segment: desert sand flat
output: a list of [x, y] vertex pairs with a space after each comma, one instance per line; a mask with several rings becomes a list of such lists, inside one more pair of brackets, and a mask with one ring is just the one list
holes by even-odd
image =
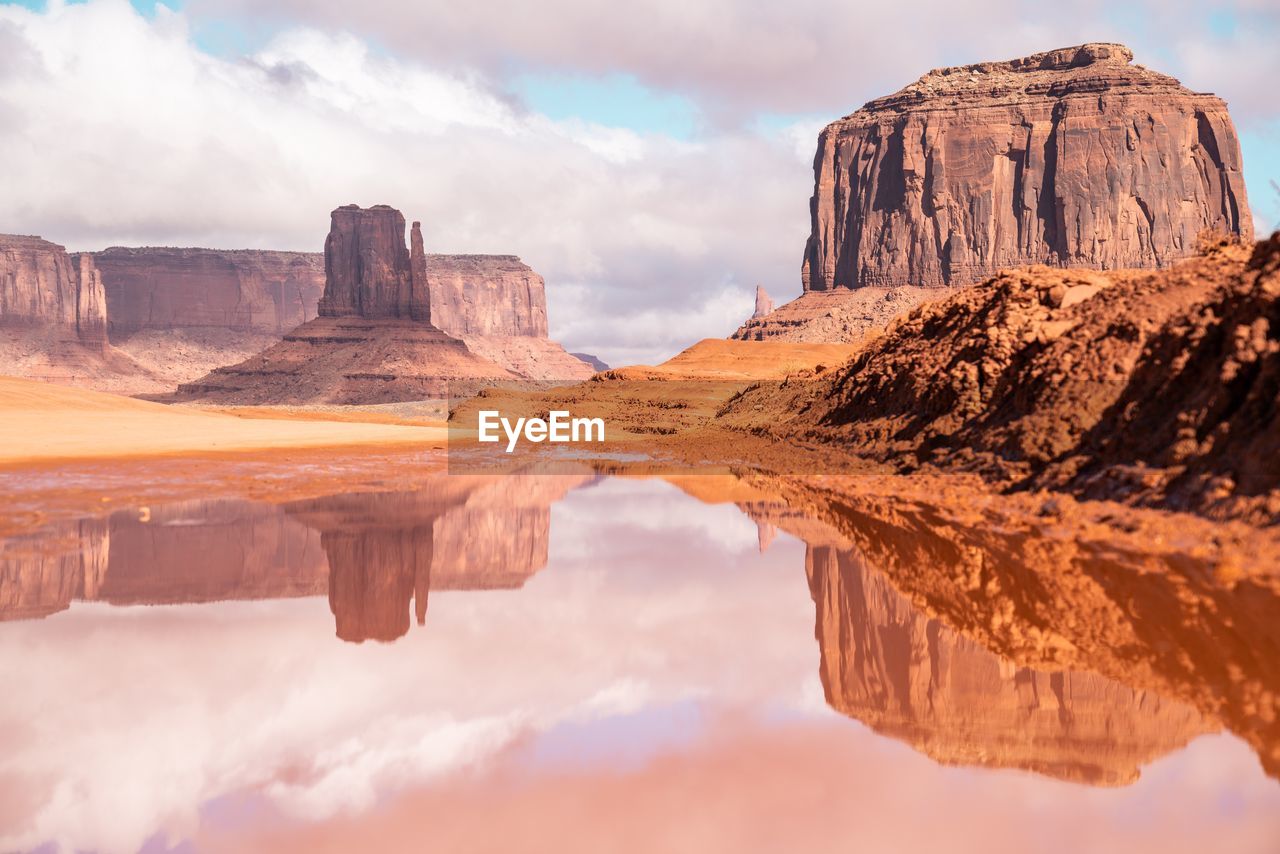
[[444, 427], [294, 419], [281, 412], [277, 418], [246, 417], [153, 403], [115, 395], [9, 377], [0, 377], [0, 464], [15, 464], [53, 460], [152, 456], [170, 454], [350, 446], [415, 445], [424, 448], [444, 448], [446, 433]]
[[860, 348], [855, 344], [801, 343], [786, 341], [742, 341], [713, 338], [700, 341], [660, 365], [652, 366], [637, 365], [615, 369], [610, 374], [629, 379], [658, 378], [684, 379], [747, 380], [780, 379], [798, 371], [815, 369], [820, 366], [834, 367], [848, 361]]

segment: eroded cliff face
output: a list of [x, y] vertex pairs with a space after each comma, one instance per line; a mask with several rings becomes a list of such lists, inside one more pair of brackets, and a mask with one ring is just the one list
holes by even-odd
[[107, 345], [107, 309], [102, 280], [91, 255], [69, 255], [63, 247], [34, 236], [0, 235], [0, 326], [41, 330], [50, 340], [73, 341], [89, 349], [104, 352]]
[[802, 275], [806, 292], [840, 288], [967, 285], [1006, 267], [1040, 264], [1101, 269], [1162, 267], [1193, 253], [1198, 235], [1205, 229], [1252, 236], [1238, 141], [1224, 102], [1212, 95], [1191, 92], [1171, 77], [1131, 64], [1132, 52], [1120, 44], [1089, 44], [1013, 60], [934, 70], [894, 95], [875, 100], [821, 132], [815, 159], [815, 187]]
[[230, 251], [194, 248], [114, 247], [92, 254], [106, 290], [109, 329], [113, 344], [145, 329], [210, 328], [281, 335], [317, 315], [317, 305], [325, 284], [323, 254], [249, 250]]
[[1140, 767], [1182, 746], [1199, 734], [1218, 728], [1190, 706], [1087, 672], [1035, 669], [1017, 665], [921, 613], [879, 573], [868, 569], [857, 550], [820, 544], [806, 550], [806, 570], [816, 609], [816, 631], [821, 653], [820, 674], [827, 701], [837, 710], [865, 723], [880, 733], [900, 739], [944, 764], [1019, 768], [1071, 781], [1099, 785], [1125, 785], [1138, 779]]
[[454, 255], [432, 254], [426, 256], [426, 275], [430, 288], [434, 322], [443, 330], [457, 336], [520, 336], [548, 338], [545, 284], [541, 276], [513, 255]]

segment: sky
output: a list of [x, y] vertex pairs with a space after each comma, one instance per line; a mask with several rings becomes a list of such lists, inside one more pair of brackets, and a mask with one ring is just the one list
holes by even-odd
[[1008, 58], [1088, 41], [1124, 41], [1138, 61], [1226, 99], [1241, 135], [1248, 190], [1259, 233], [1280, 226], [1280, 6], [1275, 0], [1039, 3], [1014, 0], [917, 0], [906, 17], [895, 4], [798, 0], [794, 2], [545, 0], [539, 3], [367, 0], [89, 0], [0, 2], [0, 151], [7, 177], [0, 199], [0, 233], [37, 234], [78, 251], [118, 244], [321, 250], [330, 210], [342, 204], [391, 204], [423, 224], [429, 252], [515, 253], [547, 279], [551, 336], [614, 364], [661, 361], [699, 338], [729, 334], [751, 311], [755, 284], [765, 285], [777, 303], [798, 295], [817, 133], [825, 124], [939, 66]]

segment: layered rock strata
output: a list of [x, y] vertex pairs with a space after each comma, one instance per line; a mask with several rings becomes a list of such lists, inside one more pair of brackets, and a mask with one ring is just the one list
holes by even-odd
[[105, 391], [155, 391], [164, 388], [159, 378], [108, 344], [108, 312], [102, 279], [92, 257], [86, 254], [68, 254], [63, 247], [36, 237], [0, 235], [0, 373], [52, 382], [84, 386]]
[[144, 330], [212, 329], [280, 336], [317, 315], [317, 305], [326, 281], [322, 253], [151, 247], [113, 247], [92, 254], [105, 287], [111, 340], [115, 345]]
[[1212, 95], [1192, 92], [1171, 77], [1131, 64], [1132, 51], [1118, 44], [1085, 44], [1009, 61], [936, 69], [895, 94], [875, 100], [826, 128], [818, 140], [810, 226], [802, 273], [805, 290], [907, 285], [935, 287], [967, 285], [1006, 267], [1036, 264], [1103, 269], [1164, 267], [1193, 253], [1199, 233], [1207, 229], [1252, 237], [1238, 140], [1224, 102]]
[[107, 308], [102, 281], [91, 255], [69, 255], [63, 247], [34, 236], [0, 235], [0, 327], [43, 330], [51, 340], [72, 341], [90, 350], [105, 352], [107, 345]]

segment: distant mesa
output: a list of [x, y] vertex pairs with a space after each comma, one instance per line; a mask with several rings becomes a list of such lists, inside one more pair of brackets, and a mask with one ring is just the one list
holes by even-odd
[[[217, 367], [238, 364], [264, 351], [303, 324], [319, 317], [327, 280], [325, 253], [161, 247], [112, 247], [99, 252], [68, 255], [60, 246], [32, 237], [0, 236], [0, 367], [6, 373], [124, 393], [164, 393], [205, 376]], [[515, 255], [425, 254], [418, 226], [406, 246], [395, 210], [382, 205], [365, 210], [352, 205], [334, 212], [344, 221], [334, 249], [340, 280], [365, 282], [373, 291], [334, 292], [326, 316], [423, 321], [465, 344], [471, 353], [518, 378], [565, 381], [587, 378], [594, 370], [549, 339], [545, 282]], [[385, 272], [355, 270], [366, 262], [389, 265]], [[361, 246], [348, 245], [361, 218]]]
[[595, 372], [599, 372], [609, 370], [610, 366], [596, 356], [591, 354], [574, 352], [570, 354], [575, 358], [591, 366]]
[[[1005, 268], [1037, 264], [1100, 270], [1165, 267], [1193, 254], [1203, 230], [1253, 237], [1238, 139], [1224, 102], [1213, 95], [1191, 92], [1173, 78], [1131, 63], [1133, 53], [1123, 45], [1094, 43], [1000, 62], [936, 69], [895, 94], [873, 100], [854, 113], [827, 126], [818, 138], [810, 231], [802, 266], [803, 296], [764, 319], [749, 321], [734, 336], [745, 339], [776, 337], [801, 339], [815, 321], [832, 340], [854, 341], [884, 324], [883, 301], [892, 297], [893, 308], [910, 308], [931, 297], [929, 290], [969, 285]], [[879, 289], [873, 297], [849, 294], [863, 288]]]

